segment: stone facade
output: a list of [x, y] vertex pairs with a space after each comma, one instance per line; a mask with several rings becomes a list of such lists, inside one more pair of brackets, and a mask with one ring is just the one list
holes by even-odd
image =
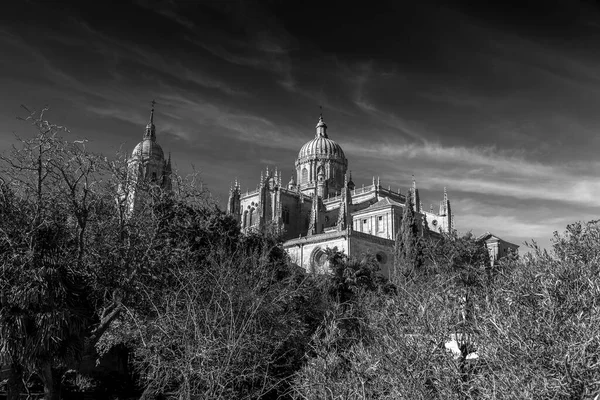
[[[357, 257], [367, 252], [376, 255], [383, 273], [387, 274], [392, 263], [394, 240], [400, 227], [407, 196], [384, 186], [375, 177], [369, 185], [356, 187], [347, 171], [348, 162], [340, 145], [328, 137], [326, 124], [321, 116], [316, 127], [316, 137], [302, 147], [294, 164], [295, 171], [287, 185], [283, 185], [281, 172], [276, 169], [262, 171], [256, 190], [242, 193], [239, 182], [235, 181], [230, 190], [227, 212], [235, 217], [244, 232], [270, 225], [281, 233], [285, 248], [294, 262], [308, 270], [318, 272], [326, 270], [324, 250], [335, 247], [349, 255]], [[431, 232], [451, 232], [454, 228], [449, 199], [445, 189], [438, 213], [423, 210], [414, 178], [409, 191], [417, 217], [421, 222], [422, 229]]]

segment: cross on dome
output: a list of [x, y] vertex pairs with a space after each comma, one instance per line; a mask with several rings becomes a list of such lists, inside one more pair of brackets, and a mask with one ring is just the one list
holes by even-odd
[[156, 102], [154, 99], [153, 99], [151, 103], [151, 109], [150, 124], [153, 124], [154, 110]]

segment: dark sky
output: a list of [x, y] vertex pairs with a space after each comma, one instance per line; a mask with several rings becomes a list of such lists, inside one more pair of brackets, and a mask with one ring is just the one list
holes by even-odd
[[237, 177], [245, 190], [256, 188], [261, 169], [279, 167], [288, 181], [300, 146], [313, 138], [321, 104], [330, 137], [343, 147], [356, 184], [369, 184], [374, 176], [380, 176], [382, 185], [407, 190], [414, 173], [425, 207], [439, 202], [447, 186], [459, 231], [479, 234], [488, 231], [519, 244], [533, 238], [546, 247], [554, 230], [562, 231], [569, 222], [599, 218], [600, 200], [600, 50], [600, 9], [592, 2], [562, 1], [445, 2], [362, 1], [351, 7], [352, 2], [218, 0], [208, 1], [73, 1], [5, 1], [0, 20], [0, 151], [14, 143], [13, 131], [22, 136], [34, 135], [29, 126], [17, 120], [21, 103], [38, 109], [47, 104], [51, 121], [68, 126], [73, 137], [90, 139], [93, 150], [109, 155], [121, 148], [129, 152], [142, 137], [152, 99], [157, 99], [156, 121], [158, 141], [171, 154], [180, 173], [198, 169], [206, 186], [225, 204], [230, 183]]

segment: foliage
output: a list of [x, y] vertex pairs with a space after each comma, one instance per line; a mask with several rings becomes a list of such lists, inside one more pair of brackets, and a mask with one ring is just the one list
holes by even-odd
[[[600, 330], [600, 283], [598, 264], [600, 225], [593, 221], [587, 224], [568, 225], [565, 235], [555, 234], [552, 252], [541, 250], [533, 243], [533, 252], [522, 259], [508, 257], [492, 268], [481, 251], [481, 246], [470, 236], [449, 236], [430, 244], [428, 274], [408, 281], [398, 289], [398, 294], [382, 302], [380, 297], [366, 296], [361, 299], [367, 310], [364, 323], [369, 329], [369, 336], [346, 347], [339, 347], [339, 321], [329, 320], [325, 325], [317, 355], [309, 360], [298, 374], [294, 394], [299, 399], [339, 398], [358, 399], [372, 398], [387, 399], [463, 399], [486, 398], [525, 399], [530, 398], [591, 399], [600, 394], [600, 369], [598, 361]], [[457, 302], [455, 294], [467, 289], [473, 294], [470, 323], [465, 324], [464, 303]], [[453, 338], [458, 342], [459, 354], [454, 356], [443, 348]]]
[[45, 110], [38, 115], [32, 111], [26, 120], [31, 122], [39, 132], [35, 138], [21, 141], [21, 148], [14, 148], [10, 156], [1, 156], [3, 185], [0, 209], [0, 239], [2, 275], [0, 281], [1, 300], [0, 311], [0, 359], [5, 363], [18, 365], [38, 374], [44, 383], [48, 398], [56, 398], [61, 391], [53, 389], [61, 383], [56, 370], [76, 361], [82, 354], [85, 333], [92, 329], [94, 321], [93, 301], [88, 290], [89, 272], [85, 267], [84, 259], [87, 251], [88, 228], [98, 216], [95, 211], [102, 201], [95, 191], [102, 160], [87, 152], [83, 143], [63, 141], [57, 134], [65, 128], [50, 123], [43, 119]]
[[331, 299], [338, 303], [343, 304], [350, 302], [356, 302], [356, 299], [362, 291], [372, 291], [388, 293], [395, 289], [393, 285], [389, 283], [388, 279], [377, 273], [380, 268], [375, 256], [368, 254], [361, 259], [351, 258], [339, 251], [335, 247], [332, 249], [326, 249], [328, 263], [331, 274], [325, 275], [323, 278]]
[[[174, 174], [173, 192], [142, 182], [138, 188], [146, 193], [135, 215], [126, 215], [124, 204], [127, 188], [125, 159], [111, 160], [86, 151], [85, 141], [67, 141], [58, 134], [67, 131], [44, 120], [44, 115], [31, 112], [27, 120], [33, 124], [38, 134], [0, 158], [0, 362], [9, 367], [9, 398], [15, 399], [28, 377], [35, 375], [44, 383], [47, 398], [59, 399], [61, 381], [78, 390], [102, 390], [104, 380], [87, 376], [80, 359], [105, 355], [124, 346], [131, 352], [143, 398], [163, 396], [180, 398], [421, 399], [525, 398], [586, 399], [600, 395], [600, 224], [596, 221], [568, 225], [565, 234], [555, 232], [551, 252], [530, 243], [531, 252], [524, 257], [510, 256], [492, 266], [485, 245], [469, 235], [448, 234], [421, 236], [409, 193], [396, 243], [396, 267], [405, 278], [392, 283], [378, 274], [379, 265], [371, 254], [356, 260], [333, 249], [326, 252], [331, 274], [311, 275], [290, 262], [277, 236], [267, 229], [243, 235], [234, 219], [221, 213], [207, 193], [197, 188], [195, 175], [185, 179]], [[456, 341], [457, 354], [448, 354], [443, 344]]]
[[[379, 265], [374, 255], [366, 255], [360, 259], [351, 258], [334, 248], [326, 250], [331, 274], [321, 277], [321, 284], [331, 303], [323, 320], [311, 338], [309, 359], [296, 376], [293, 392], [294, 397], [309, 398], [330, 398], [329, 394], [334, 392], [344, 398], [349, 398], [352, 388], [344, 377], [349, 376], [351, 380], [356, 377], [350, 367], [348, 356], [356, 347], [372, 343], [371, 339], [376, 340], [372, 334], [368, 314], [373, 311], [372, 306], [396, 295], [396, 288], [387, 278], [377, 274]], [[372, 303], [365, 303], [364, 298], [377, 299]]]
[[600, 227], [596, 220], [585, 224], [577, 223], [568, 225], [565, 234], [554, 233], [552, 252], [543, 251], [532, 242], [533, 252], [525, 257], [521, 265], [514, 265], [502, 274], [502, 279], [498, 279], [494, 297], [488, 306], [481, 327], [490, 344], [484, 350], [492, 355], [489, 368], [494, 371], [495, 387], [488, 381], [483, 382], [482, 393], [490, 393], [494, 390], [504, 391], [508, 394], [529, 393], [543, 398], [578, 399], [592, 398], [600, 393], [600, 366], [598, 357], [600, 349], [600, 281], [598, 257], [600, 253]]
[[[146, 252], [151, 275], [142, 274], [137, 280], [138, 304], [120, 319], [109, 333], [114, 343], [127, 341], [135, 350], [134, 364], [138, 371], [145, 398], [165, 393], [178, 398], [190, 398], [201, 396], [206, 399], [275, 397], [286, 390], [290, 375], [299, 368], [309, 336], [320, 320], [322, 301], [321, 296], [304, 273], [290, 263], [277, 238], [260, 233], [242, 237], [235, 220], [216, 211], [182, 204], [174, 197], [157, 206], [156, 220], [161, 222], [160, 232]], [[128, 337], [118, 337], [122, 333]]]
[[414, 272], [419, 270], [423, 264], [423, 246], [421, 241], [420, 228], [420, 223], [415, 215], [412, 192], [409, 190], [406, 196], [406, 203], [403, 210], [401, 225], [396, 237], [394, 267], [398, 278], [402, 277], [409, 278]]

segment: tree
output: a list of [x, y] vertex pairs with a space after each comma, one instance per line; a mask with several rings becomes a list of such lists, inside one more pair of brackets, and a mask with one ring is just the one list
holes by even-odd
[[56, 368], [75, 361], [81, 353], [83, 332], [93, 327], [94, 309], [87, 288], [88, 274], [84, 267], [88, 227], [99, 201], [95, 185], [101, 161], [86, 151], [83, 143], [65, 142], [57, 135], [66, 129], [43, 120], [45, 109], [40, 113], [31, 112], [26, 120], [32, 123], [39, 133], [35, 138], [21, 141], [21, 149], [14, 148], [10, 156], [1, 156], [3, 181], [12, 195], [2, 197], [1, 240], [5, 250], [1, 257], [3, 274], [0, 280], [1, 300], [0, 317], [2, 332], [0, 336], [2, 361], [37, 373], [43, 382], [47, 399], [54, 399], [60, 396], [60, 379]]
[[406, 202], [403, 211], [400, 229], [396, 237], [395, 250], [395, 259], [394, 266], [397, 272], [405, 277], [409, 277], [417, 270], [419, 270], [423, 263], [423, 253], [422, 244], [420, 238], [420, 224], [416, 217], [413, 204], [411, 191], [409, 190], [406, 196]]
[[351, 258], [339, 251], [335, 246], [333, 249], [326, 249], [326, 252], [329, 268], [332, 273], [324, 276], [325, 283], [328, 293], [332, 300], [340, 304], [356, 301], [361, 291], [372, 291], [390, 293], [394, 291], [395, 287], [389, 283], [388, 279], [378, 274], [379, 268], [379, 264], [374, 256], [369, 254], [364, 255], [361, 259]]
[[277, 239], [260, 232], [243, 237], [234, 219], [219, 212], [188, 206], [173, 198], [154, 217], [164, 222], [156, 239], [147, 251], [148, 262], [161, 267], [154, 270], [154, 279], [138, 279], [139, 305], [119, 319], [110, 333], [116, 335], [126, 330], [132, 332], [136, 339], [132, 345], [135, 354], [134, 361], [144, 388], [143, 399], [164, 393], [184, 399], [200, 397], [207, 399], [275, 397], [284, 392], [291, 376], [299, 367], [311, 334], [320, 320], [320, 296], [302, 269], [291, 264]]
[[[119, 313], [120, 297], [113, 288], [104, 285], [111, 270], [100, 268], [107, 263], [101, 250], [115, 236], [119, 241], [119, 227], [112, 224], [118, 212], [113, 187], [104, 180], [111, 175], [111, 168], [106, 158], [88, 152], [85, 140], [67, 141], [59, 135], [69, 131], [44, 119], [45, 108], [39, 113], [26, 109], [30, 114], [25, 120], [33, 125], [37, 132], [36, 137], [26, 140], [20, 139], [20, 148], [14, 147], [9, 154], [0, 156], [0, 171], [6, 195], [0, 197], [0, 248], [5, 249], [0, 256], [3, 274], [0, 278], [0, 360], [14, 367], [14, 372], [34, 373], [43, 381], [47, 399], [60, 398], [61, 372], [77, 364], [83, 353], [91, 348]], [[110, 246], [113, 258], [116, 250], [123, 246]], [[14, 390], [9, 394], [13, 398], [18, 395]]]

